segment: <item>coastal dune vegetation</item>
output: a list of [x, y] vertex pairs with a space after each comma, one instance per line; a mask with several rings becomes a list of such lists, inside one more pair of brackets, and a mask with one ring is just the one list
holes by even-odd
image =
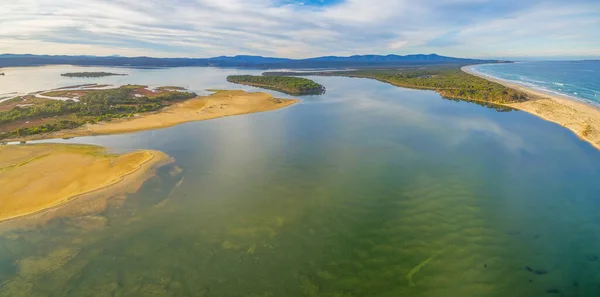
[[286, 94], [293, 95], [319, 95], [325, 93], [325, 87], [309, 79], [296, 77], [284, 76], [264, 76], [242, 75], [231, 75], [227, 77], [227, 81], [234, 83], [252, 86], [279, 91]]
[[0, 103], [0, 139], [20, 137], [78, 127], [88, 123], [94, 123], [119, 118], [133, 117], [135, 114], [156, 111], [181, 100], [192, 98], [198, 96], [194, 93], [173, 90], [159, 89], [155, 91], [148, 90], [146, 86], [132, 85], [126, 85], [118, 88], [98, 90], [58, 90], [41, 94], [50, 97], [68, 98], [64, 100], [57, 100], [37, 97], [33, 95], [21, 96]]
[[293, 75], [312, 75], [353, 77], [374, 79], [397, 86], [402, 87], [418, 89], [433, 90], [439, 93], [443, 97], [451, 99], [457, 99], [469, 101], [477, 101], [501, 104], [526, 101], [528, 96], [524, 93], [461, 71], [459, 66], [430, 66], [428, 67], [405, 68], [395, 69], [368, 69], [349, 71], [328, 71], [306, 72], [267, 72], [263, 74], [266, 76]]
[[[14, 98], [0, 103], [0, 139], [5, 141], [14, 140], [66, 137], [86, 135], [121, 133], [167, 127], [185, 122], [210, 119], [219, 117], [272, 110], [282, 108], [297, 102], [297, 100], [275, 98], [268, 94], [260, 92], [252, 93], [241, 91], [217, 91], [213, 95], [199, 97], [194, 93], [181, 91], [178, 87], [160, 87], [152, 91], [143, 86], [133, 85], [126, 85], [118, 88], [98, 90], [56, 90], [41, 93], [44, 97], [38, 97], [31, 95]], [[49, 99], [45, 97], [62, 99]]]
[[108, 134], [122, 133], [129, 132], [163, 128], [187, 122], [205, 120], [228, 116], [267, 111], [279, 109], [288, 106], [297, 102], [299, 100], [274, 98], [269, 94], [261, 92], [248, 93], [248, 92], [236, 90], [220, 90], [209, 96], [203, 96], [191, 99], [166, 107], [160, 112], [154, 113], [120, 121], [113, 121], [100, 124], [87, 125], [85, 129], [75, 130], [71, 130], [69, 136]]

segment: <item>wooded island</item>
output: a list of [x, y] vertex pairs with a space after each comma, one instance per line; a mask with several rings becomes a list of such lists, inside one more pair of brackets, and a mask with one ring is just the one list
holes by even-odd
[[61, 74], [61, 76], [68, 77], [74, 77], [93, 78], [97, 77], [114, 76], [127, 76], [127, 74], [123, 74], [104, 72], [74, 72], [72, 73], [65, 73]]
[[242, 75], [231, 75], [227, 77], [227, 81], [234, 83], [258, 87], [277, 91], [291, 95], [320, 95], [325, 93], [325, 87], [309, 79], [297, 77], [281, 76], [264, 76]]

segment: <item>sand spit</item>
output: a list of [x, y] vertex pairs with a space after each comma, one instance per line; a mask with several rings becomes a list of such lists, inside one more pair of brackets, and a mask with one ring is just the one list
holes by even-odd
[[600, 109], [584, 103], [561, 97], [557, 95], [551, 95], [524, 87], [520, 85], [482, 75], [481, 74], [471, 70], [467, 67], [463, 67], [462, 70], [473, 75], [501, 84], [507, 87], [528, 93], [530, 100], [518, 103], [504, 104], [537, 116], [545, 120], [556, 123], [572, 131], [581, 139], [586, 141], [596, 148], [600, 150]]
[[36, 144], [34, 145], [10, 145], [0, 147], [0, 187], [2, 191], [0, 198], [0, 221], [3, 221], [35, 213], [56, 207], [90, 193], [98, 194], [112, 192], [113, 188], [123, 187], [122, 183], [134, 183], [137, 179], [132, 177], [142, 177], [143, 173], [163, 163], [170, 158], [160, 151], [142, 150], [120, 155], [108, 154], [102, 147], [86, 145]]
[[209, 96], [201, 96], [181, 102], [165, 108], [157, 112], [140, 115], [131, 119], [113, 120], [114, 121], [86, 125], [78, 128], [39, 135], [34, 135], [17, 140], [27, 140], [61, 138], [81, 136], [116, 134], [163, 128], [187, 122], [206, 120], [228, 116], [239, 115], [274, 110], [289, 106], [297, 102], [297, 99], [286, 99], [274, 98], [269, 94], [261, 92], [250, 93], [239, 90], [220, 90]]

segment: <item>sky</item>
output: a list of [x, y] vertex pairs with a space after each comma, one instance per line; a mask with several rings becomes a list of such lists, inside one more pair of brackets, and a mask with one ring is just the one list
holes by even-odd
[[448, 56], [480, 58], [581, 57], [600, 58], [600, 1], [596, 0], [383, 0], [87, 0], [0, 0], [0, 53], [145, 56], [164, 57], [209, 57], [225, 55], [254, 55], [301, 58], [329, 55], [435, 53]]

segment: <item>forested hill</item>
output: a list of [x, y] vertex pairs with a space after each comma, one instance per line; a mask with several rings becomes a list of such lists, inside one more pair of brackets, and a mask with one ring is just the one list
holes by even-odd
[[358, 68], [379, 67], [383, 66], [388, 67], [410, 65], [469, 64], [505, 62], [503, 61], [455, 58], [431, 54], [425, 55], [421, 54], [415, 55], [358, 55], [347, 57], [330, 56], [302, 59], [273, 58], [269, 57], [240, 55], [231, 57], [227, 56], [208, 58], [163, 58], [141, 57], [102, 56], [61, 56], [20, 54], [0, 54], [0, 67], [7, 67], [63, 64], [89, 66], [117, 66], [140, 67], [173, 67], [196, 66], [231, 67], [269, 69], [286, 68]]

